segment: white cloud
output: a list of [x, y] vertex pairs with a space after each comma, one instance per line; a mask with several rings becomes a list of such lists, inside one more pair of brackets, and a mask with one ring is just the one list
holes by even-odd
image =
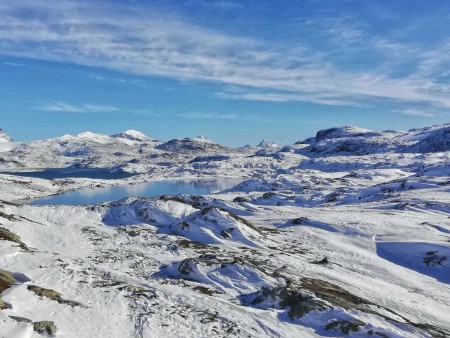
[[[442, 56], [438, 54], [416, 53], [418, 48], [376, 37], [368, 37], [362, 27], [348, 27], [346, 22], [339, 22], [337, 26], [327, 27], [336, 44], [345, 42], [345, 47], [359, 48], [366, 42], [367, 50], [382, 51], [402, 62], [406, 59], [421, 63], [421, 70], [400, 76], [392, 76], [394, 69], [388, 60], [386, 68], [378, 67], [372, 70], [356, 71], [341, 67], [338, 63], [323, 57], [328, 51], [306, 45], [286, 46], [278, 43], [227, 34], [196, 25], [173, 13], [162, 13], [135, 5], [130, 7], [123, 3], [110, 6], [106, 2], [76, 1], [24, 0], [19, 2], [0, 0], [0, 54], [56, 61], [61, 61], [106, 68], [146, 76], [165, 76], [184, 81], [199, 80], [245, 88], [260, 91], [256, 93], [224, 95], [225, 98], [279, 102], [300, 101], [332, 105], [361, 105], [365, 100], [380, 99], [411, 103], [424, 103], [438, 107], [450, 107], [450, 88], [446, 83], [437, 81], [434, 76], [443, 65]], [[90, 110], [86, 107], [57, 106], [53, 109], [65, 109], [72, 112]], [[24, 7], [34, 15], [30, 16], [22, 15]], [[397, 57], [401, 54], [404, 59]]]
[[425, 118], [432, 117], [436, 116], [436, 114], [432, 112], [424, 110], [412, 109], [407, 109], [403, 110], [399, 110], [395, 111], [398, 112], [403, 115], [417, 117], [421, 117]]
[[235, 120], [240, 118], [235, 114], [227, 114], [211, 112], [187, 112], [189, 113], [184, 113], [177, 115], [180, 117], [191, 119], [226, 119]]
[[15, 67], [24, 67], [25, 65], [26, 64], [11, 62], [3, 62], [4, 65]]
[[141, 87], [148, 87], [151, 83], [151, 81], [133, 78], [128, 78], [108, 77], [93, 73], [91, 73], [87, 76], [91, 79], [98, 81], [115, 83], [127, 85], [133, 85]]
[[264, 118], [257, 116], [250, 116], [247, 114], [222, 113], [213, 112], [187, 112], [189, 113], [184, 113], [177, 115], [180, 117], [190, 119], [211, 119], [234, 120], [246, 120], [264, 122], [273, 122], [273, 120], [268, 118]]
[[298, 94], [273, 92], [248, 92], [234, 93], [222, 92], [217, 94], [217, 96], [226, 99], [231, 99], [255, 101], [280, 102], [313, 102], [325, 105], [342, 106], [363, 106], [362, 103], [358, 103], [357, 100], [353, 100], [348, 98], [342, 97], [333, 97], [325, 95], [315, 94]]
[[57, 112], [80, 113], [106, 113], [117, 112], [120, 110], [114, 107], [92, 104], [73, 105], [63, 102], [58, 101], [54, 101], [43, 106], [37, 108], [38, 110], [52, 112]]

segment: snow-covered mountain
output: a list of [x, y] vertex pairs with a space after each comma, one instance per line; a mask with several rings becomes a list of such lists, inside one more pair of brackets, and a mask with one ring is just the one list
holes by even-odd
[[260, 148], [276, 149], [281, 147], [280, 145], [273, 142], [268, 141], [264, 140], [263, 140], [255, 147]]
[[450, 150], [450, 124], [445, 124], [427, 128], [413, 129], [406, 132], [388, 131], [375, 131], [349, 126], [337, 127], [318, 131], [315, 137], [297, 143], [298, 145], [307, 144], [308, 146], [302, 148], [301, 152], [305, 154], [340, 154], [357, 155], [372, 154], [390, 152], [433, 152], [446, 151]]
[[125, 164], [129, 161], [139, 159], [160, 142], [151, 139], [141, 133], [132, 131], [126, 131], [126, 132], [112, 136], [89, 132], [84, 132], [75, 136], [71, 135], [66, 135], [51, 139], [22, 143], [10, 152], [3, 154], [6, 163], [15, 163], [16, 166], [34, 168], [65, 167], [75, 166], [90, 167], [110, 167]]
[[435, 152], [450, 151], [450, 123], [447, 124], [435, 126], [427, 128], [418, 129], [414, 129], [410, 130], [406, 138], [417, 141], [418, 142], [410, 146], [409, 151], [414, 152]]
[[12, 138], [7, 134], [4, 130], [0, 129], [0, 142], [13, 142]]
[[[202, 137], [158, 142], [132, 131], [110, 136], [88, 132], [21, 144], [15, 149], [0, 153], [0, 168], [31, 170], [35, 168], [81, 166], [121, 169], [142, 174], [119, 180], [67, 178], [50, 180], [0, 173], [0, 315], [0, 332], [6, 337], [40, 337], [39, 333], [68, 337], [328, 337], [399, 337], [442, 338], [450, 336], [450, 193], [449, 124], [401, 132], [368, 130], [352, 127], [339, 127], [319, 131], [313, 138], [285, 147], [248, 147], [244, 149], [229, 149]], [[139, 183], [179, 178], [185, 180], [203, 178], [234, 178], [237, 185], [221, 192], [206, 195], [161, 193], [156, 198], [130, 197], [93, 205], [26, 205], [24, 200], [77, 190], [88, 195], [116, 185], [140, 192]]]
[[193, 138], [173, 139], [169, 141], [156, 146], [156, 149], [173, 152], [186, 152], [205, 151], [209, 152], [214, 151], [225, 151], [229, 149], [224, 146], [215, 143], [203, 136], [199, 137]]
[[17, 147], [17, 145], [12, 139], [4, 130], [0, 129], [0, 153], [8, 152]]
[[350, 126], [342, 126], [340, 127], [336, 127], [322, 130], [318, 131], [315, 137], [316, 141], [324, 140], [329, 139], [335, 139], [353, 137], [369, 137], [382, 136], [384, 132], [377, 132], [370, 130], [362, 128]]
[[128, 130], [126, 131], [118, 134], [112, 135], [110, 136], [114, 138], [119, 138], [126, 139], [134, 141], [145, 142], [156, 141], [151, 139], [141, 132], [133, 130]]
[[[75, 136], [67, 135], [52, 139], [15, 144], [11, 143], [9, 136], [3, 132], [1, 140], [4, 144], [2, 157], [4, 161], [0, 164], [5, 169], [26, 167], [35, 168], [79, 166], [84, 167], [102, 167], [121, 166], [123, 170], [145, 172], [154, 164], [168, 164], [176, 161], [189, 162], [199, 155], [204, 156], [227, 156], [232, 153], [253, 154], [260, 157], [272, 157], [282, 161], [290, 152], [309, 157], [321, 157], [325, 155], [361, 155], [380, 154], [388, 152], [396, 153], [441, 152], [450, 150], [450, 123], [426, 128], [414, 129], [407, 132], [387, 131], [375, 131], [348, 126], [332, 128], [318, 131], [316, 136], [289, 146], [283, 147], [272, 142], [263, 141], [255, 147], [245, 147], [237, 149], [232, 149], [216, 143], [203, 136], [194, 138], [174, 139], [163, 143], [150, 138], [138, 131], [129, 130], [112, 136], [88, 132], [81, 133]], [[182, 154], [181, 158], [173, 154]]]

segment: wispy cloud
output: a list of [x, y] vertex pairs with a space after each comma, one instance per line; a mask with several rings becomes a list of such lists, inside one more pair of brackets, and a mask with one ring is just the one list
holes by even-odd
[[428, 110], [410, 109], [407, 109], [403, 110], [395, 110], [402, 115], [403, 115], [415, 117], [419, 117], [428, 118], [436, 116], [437, 115], [433, 112], [431, 112]]
[[134, 78], [127, 78], [109, 77], [93, 73], [91, 73], [87, 76], [91, 79], [96, 80], [94, 81], [109, 82], [127, 85], [133, 85], [141, 87], [146, 87], [150, 85], [151, 81]]
[[39, 107], [37, 109], [42, 111], [53, 112], [81, 113], [107, 113], [118, 112], [120, 109], [110, 106], [106, 106], [93, 104], [89, 104], [75, 105], [59, 101], [55, 101]]
[[[293, 46], [281, 42], [267, 41], [224, 33], [195, 24], [174, 13], [163, 13], [136, 5], [132, 6], [116, 2], [113, 7], [106, 2], [78, 1], [23, 0], [19, 2], [0, 1], [0, 54], [56, 61], [61, 61], [106, 68], [144, 76], [164, 76], [184, 81], [199, 80], [256, 90], [259, 92], [223, 95], [223, 98], [280, 102], [297, 101], [331, 105], [360, 105], [366, 100], [388, 100], [405, 103], [420, 103], [438, 107], [450, 108], [450, 87], [447, 82], [435, 76], [447, 65], [442, 53], [427, 53], [417, 47], [368, 34], [362, 26], [352, 26], [345, 20], [331, 22], [324, 31], [330, 39], [329, 44], [322, 48], [308, 44]], [[379, 55], [384, 60], [397, 60], [377, 63], [374, 67], [344, 67], [338, 62], [339, 56], [357, 60], [362, 49], [369, 54]], [[54, 111], [88, 112], [90, 107], [77, 107], [54, 105]], [[409, 62], [415, 64], [411, 69], [399, 75], [396, 67]], [[436, 50], [449, 51], [447, 46], [435, 46]], [[228, 2], [222, 2], [226, 8]]]
[[260, 117], [261, 116], [251, 116], [247, 114], [222, 113], [213, 112], [190, 112], [186, 113], [178, 114], [178, 117], [190, 119], [208, 119], [231, 120], [246, 120], [262, 122], [273, 122], [273, 119]]
[[3, 62], [3, 64], [7, 66], [18, 67], [22, 67], [26, 66], [25, 64], [12, 62]]
[[164, 115], [154, 112], [149, 110], [143, 109], [132, 109], [134, 108], [121, 109], [117, 107], [105, 105], [93, 104], [89, 103], [81, 104], [73, 104], [60, 101], [53, 101], [36, 108], [36, 110], [40, 111], [51, 112], [59, 112], [79, 114], [92, 114], [97, 113], [106, 114], [110, 113], [117, 114], [125, 114], [142, 115], [148, 117], [160, 117]]
[[278, 92], [242, 92], [238, 93], [220, 92], [216, 95], [221, 98], [230, 99], [256, 101], [279, 102], [313, 102], [325, 105], [340, 106], [356, 106], [360, 107], [364, 105], [358, 102], [358, 100], [344, 97], [332, 97], [328, 94], [295, 94], [287, 92], [282, 93]]
[[197, 6], [201, 5], [210, 8], [212, 8], [226, 11], [231, 10], [236, 10], [241, 9], [243, 8], [243, 4], [238, 2], [230, 1], [210, 1], [200, 2], [196, 1], [192, 3], [192, 5]]

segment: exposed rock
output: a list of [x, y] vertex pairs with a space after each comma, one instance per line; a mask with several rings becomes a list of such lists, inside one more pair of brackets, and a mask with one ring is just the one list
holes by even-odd
[[316, 298], [309, 293], [292, 289], [289, 285], [282, 287], [278, 287], [274, 288], [262, 287], [261, 291], [260, 291], [255, 294], [242, 297], [242, 299], [248, 298], [252, 299], [249, 304], [256, 307], [268, 308], [272, 307], [286, 309], [288, 315], [291, 319], [304, 317], [303, 316], [314, 309], [319, 311], [328, 309], [330, 307], [326, 303]]
[[74, 301], [63, 299], [61, 296], [61, 294], [53, 290], [44, 288], [38, 286], [32, 285], [28, 285], [27, 288], [28, 290], [33, 292], [37, 295], [41, 297], [45, 297], [58, 302], [58, 303], [65, 304], [69, 305], [73, 307], [78, 306], [83, 306], [81, 303]]
[[448, 257], [446, 256], [440, 255], [439, 256], [438, 251], [428, 251], [423, 259], [423, 261], [427, 266], [432, 265], [430, 266], [442, 265], [443, 262], [447, 260]]
[[32, 285], [28, 285], [26, 289], [33, 292], [37, 295], [41, 297], [45, 297], [49, 298], [53, 300], [57, 300], [61, 299], [61, 294], [53, 290], [44, 288], [38, 286]]
[[238, 203], [243, 203], [248, 202], [248, 199], [247, 199], [243, 197], [237, 196], [239, 197], [235, 197], [233, 200], [233, 202]]
[[27, 318], [15, 316], [10, 316], [8, 317], [18, 322], [29, 323], [33, 323], [33, 321]]
[[215, 294], [216, 292], [213, 290], [209, 288], [202, 286], [197, 286], [193, 288], [193, 289], [203, 294], [209, 295], [210, 296]]
[[29, 323], [33, 325], [33, 330], [38, 333], [47, 335], [52, 336], [56, 334], [57, 330], [57, 328], [53, 321], [42, 321], [34, 322], [28, 318], [16, 316], [10, 316], [8, 317], [20, 323]]
[[231, 211], [224, 208], [215, 206], [210, 206], [212, 207], [208, 207], [201, 210], [202, 214], [205, 215], [214, 210], [215, 209], [227, 213], [230, 217], [239, 222], [242, 223], [256, 231], [259, 232], [258, 228], [253, 225], [252, 223], [241, 217], [232, 212]]
[[325, 257], [321, 260], [313, 261], [311, 262], [312, 264], [323, 265], [329, 264], [329, 261], [327, 257]]
[[0, 293], [1, 293], [13, 285], [18, 284], [17, 280], [8, 272], [0, 269]]
[[276, 194], [272, 192], [267, 192], [263, 194], [262, 197], [264, 199], [269, 199], [275, 196], [276, 196]]
[[226, 230], [222, 230], [221, 232], [221, 236], [224, 238], [231, 238], [231, 234], [234, 229], [235, 228], [230, 228]]
[[0, 310], [2, 310], [10, 308], [10, 304], [7, 303], [3, 301], [4, 300], [0, 298]]
[[365, 325], [365, 323], [359, 320], [354, 320], [344, 321], [334, 320], [326, 325], [325, 330], [330, 331], [340, 332], [343, 334], [347, 335], [351, 333], [352, 332], [357, 332], [361, 327]]
[[199, 201], [193, 201], [183, 198], [183, 196], [171, 195], [162, 195], [158, 198], [161, 200], [166, 201], [175, 201], [180, 203], [187, 204], [193, 207], [194, 208], [200, 209], [201, 207]]
[[51, 336], [55, 335], [57, 331], [57, 327], [55, 325], [53, 321], [41, 321], [39, 322], [34, 322], [33, 330], [41, 334], [45, 333]]
[[363, 304], [370, 304], [370, 302], [350, 293], [342, 288], [336, 285], [322, 280], [307, 278], [303, 278], [301, 287], [304, 289], [314, 293], [316, 296], [329, 302], [336, 306], [338, 306], [346, 309], [357, 308]]
[[221, 155], [212, 155], [210, 156], [198, 156], [193, 159], [189, 161], [189, 163], [204, 162], [214, 162], [228, 160], [231, 158], [229, 156]]
[[14, 242], [20, 245], [21, 248], [25, 250], [28, 250], [28, 248], [21, 240], [20, 236], [19, 236], [16, 234], [5, 228], [1, 227], [0, 228], [0, 240], [5, 240], [9, 241]]
[[[0, 294], [7, 289], [12, 286], [16, 284], [18, 284], [18, 282], [9, 272], [0, 269]], [[9, 304], [5, 302], [0, 298], [0, 310], [10, 308]]]
[[208, 245], [195, 241], [193, 241], [185, 239], [182, 239], [177, 242], [177, 243], [180, 247], [194, 249], [203, 249], [208, 248]]
[[304, 222], [308, 220], [308, 218], [306, 217], [299, 217], [291, 220], [292, 224], [296, 225], [300, 225], [304, 223]]

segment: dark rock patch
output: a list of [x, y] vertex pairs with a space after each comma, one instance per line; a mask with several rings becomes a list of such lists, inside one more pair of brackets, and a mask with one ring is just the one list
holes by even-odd
[[365, 325], [365, 323], [359, 320], [352, 320], [344, 321], [334, 320], [326, 325], [325, 330], [330, 331], [340, 332], [345, 335], [347, 335], [351, 333], [352, 332], [357, 332], [361, 327]]
[[4, 240], [13, 242], [19, 244], [20, 247], [25, 250], [28, 250], [28, 248], [21, 240], [20, 236], [19, 236], [16, 234], [5, 228], [1, 227], [0, 228], [0, 240]]
[[61, 296], [61, 294], [53, 290], [44, 288], [38, 286], [32, 285], [28, 285], [26, 289], [34, 293], [40, 297], [45, 297], [58, 302], [58, 303], [73, 306], [71, 307], [79, 306], [84, 307], [81, 303], [74, 301], [63, 299]]

